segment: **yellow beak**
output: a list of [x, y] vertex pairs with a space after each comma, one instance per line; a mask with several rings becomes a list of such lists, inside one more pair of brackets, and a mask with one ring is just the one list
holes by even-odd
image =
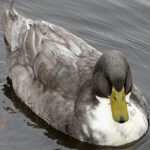
[[112, 91], [112, 92], [110, 96], [111, 108], [113, 120], [120, 123], [123, 123], [129, 120], [128, 112], [125, 98], [125, 91], [124, 86], [120, 92], [118, 92], [113, 86]]

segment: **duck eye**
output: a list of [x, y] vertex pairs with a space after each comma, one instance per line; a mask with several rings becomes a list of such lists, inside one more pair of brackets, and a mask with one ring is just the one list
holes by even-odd
[[116, 102], [117, 99], [114, 95], [114, 99]]

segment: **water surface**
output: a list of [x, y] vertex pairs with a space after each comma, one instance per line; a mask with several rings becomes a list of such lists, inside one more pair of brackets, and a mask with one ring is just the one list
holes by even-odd
[[[41, 0], [17, 0], [15, 6], [18, 9], [23, 11], [27, 15], [34, 19], [46, 20], [62, 26], [66, 28], [76, 35], [83, 39], [102, 52], [114, 49], [124, 52], [130, 64], [134, 81], [136, 84], [144, 94], [148, 102], [149, 110], [150, 110], [150, 0]], [[104, 148], [83, 143], [73, 139], [56, 130], [49, 126], [39, 118], [17, 98], [12, 88], [10, 80], [6, 78], [5, 66], [5, 48], [2, 36], [2, 28], [0, 23], [0, 97], [0, 150], [7, 150], [65, 150], [71, 149], [80, 150], [93, 150], [104, 149]], [[150, 144], [150, 132], [148, 132], [146, 136], [139, 141], [118, 149], [127, 150], [149, 150]], [[0, 16], [1, 16], [4, 5], [10, 1], [6, 0], [0, 0]], [[105, 148], [109, 150], [114, 148]]]

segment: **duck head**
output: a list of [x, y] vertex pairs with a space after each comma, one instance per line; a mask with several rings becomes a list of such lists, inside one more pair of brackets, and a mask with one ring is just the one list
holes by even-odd
[[110, 99], [110, 100], [112, 115], [113, 120], [120, 123], [123, 123], [129, 120], [129, 117], [126, 102], [126, 95], [130, 92], [131, 92], [133, 82], [132, 81], [132, 77], [128, 63], [123, 53], [114, 50], [112, 51], [108, 51], [101, 56], [97, 62], [94, 69], [93, 74], [93, 84], [95, 96], [96, 95], [100, 97], [104, 97]]

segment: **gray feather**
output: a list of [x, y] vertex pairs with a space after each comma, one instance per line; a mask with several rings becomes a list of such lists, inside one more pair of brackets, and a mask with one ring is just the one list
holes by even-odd
[[[24, 103], [31, 108], [33, 112], [34, 112], [48, 123], [57, 129], [78, 138], [78, 135], [81, 131], [81, 126], [82, 122], [86, 122], [86, 118], [84, 118], [85, 105], [90, 105], [92, 110], [97, 103], [94, 97], [91, 89], [93, 70], [98, 59], [102, 54], [94, 48], [62, 27], [43, 21], [35, 21], [28, 18], [14, 9], [14, 1], [12, 1], [11, 5], [4, 8], [2, 19], [4, 38], [7, 48], [7, 69], [8, 75], [12, 80], [14, 90]], [[137, 99], [135, 102], [138, 103], [143, 109], [145, 111], [146, 104], [144, 101], [140, 103]], [[135, 94], [138, 100], [140, 98], [137, 93], [137, 90], [132, 90], [134, 96]], [[89, 143], [95, 140], [93, 139], [89, 139]], [[82, 121], [82, 115], [84, 119]]]
[[27, 105], [38, 115], [54, 127], [64, 132], [68, 132], [66, 130], [66, 126], [71, 126], [73, 114], [74, 104], [80, 92], [80, 88], [84, 82], [92, 76], [92, 71], [95, 64], [101, 53], [96, 50], [85, 42], [69, 32], [65, 29], [56, 25], [52, 24], [42, 21], [34, 21], [28, 18], [16, 11], [13, 7], [14, 2], [12, 2], [10, 7], [4, 8], [2, 23], [3, 25], [4, 36], [10, 46], [11, 53], [9, 53], [7, 58], [8, 74], [12, 80], [13, 86], [18, 96], [22, 98], [23, 102]]

